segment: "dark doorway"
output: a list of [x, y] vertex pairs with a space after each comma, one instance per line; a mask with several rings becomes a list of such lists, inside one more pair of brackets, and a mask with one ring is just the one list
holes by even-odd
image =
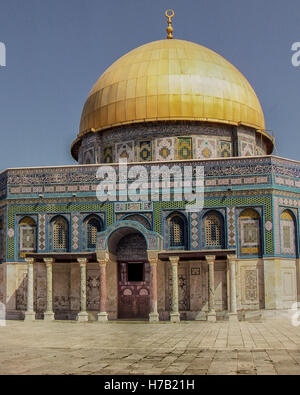
[[144, 264], [142, 263], [128, 263], [128, 282], [143, 282], [144, 280]]
[[149, 263], [125, 262], [120, 262], [119, 265], [119, 318], [127, 319], [145, 319], [149, 317], [150, 309], [150, 267]]

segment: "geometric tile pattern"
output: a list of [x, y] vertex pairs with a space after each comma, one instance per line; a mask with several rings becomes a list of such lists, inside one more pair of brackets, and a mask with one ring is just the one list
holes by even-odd
[[152, 142], [150, 141], [139, 141], [137, 147], [137, 160], [140, 161], [152, 161]]
[[232, 157], [232, 143], [227, 141], [220, 141], [220, 157]]
[[190, 223], [191, 241], [191, 249], [195, 249], [195, 250], [199, 249], [199, 214], [197, 213], [193, 213], [191, 214]]
[[177, 141], [178, 141], [178, 159], [181, 160], [188, 159], [192, 159], [193, 155], [192, 144], [192, 138], [186, 137], [179, 137]]
[[46, 215], [44, 214], [39, 214], [39, 220], [38, 239], [38, 248], [41, 252], [42, 251], [46, 250]]
[[240, 155], [243, 156], [253, 156], [257, 153], [255, 151], [255, 147], [254, 143], [251, 143], [247, 141], [241, 141], [240, 144]]
[[133, 141], [129, 141], [129, 142], [120, 143], [115, 145], [116, 153], [116, 162], [119, 162], [120, 159], [127, 159], [128, 162], [133, 162], [135, 158], [134, 157], [134, 143]]
[[236, 245], [236, 235], [235, 216], [235, 207], [229, 207], [227, 210], [227, 226], [228, 244], [231, 248], [232, 247]]
[[[15, 249], [16, 247], [14, 241], [15, 213], [31, 214], [35, 212], [41, 215], [45, 215], [45, 213], [51, 213], [49, 219], [53, 216], [54, 213], [58, 214], [61, 213], [70, 213], [74, 212], [76, 214], [79, 212], [91, 213], [99, 211], [106, 212], [106, 226], [112, 225], [114, 221], [113, 210], [113, 203], [89, 202], [75, 202], [71, 204], [65, 203], [49, 203], [46, 205], [26, 204], [12, 205], [8, 207], [8, 226], [11, 230], [12, 236], [10, 238], [8, 233], [7, 246], [7, 257], [8, 261], [14, 261], [15, 257]], [[51, 236], [51, 230], [49, 225], [49, 232]], [[52, 237], [50, 237], [51, 241], [52, 244]], [[47, 223], [47, 220], [44, 221]]]
[[278, 198], [276, 197], [273, 198], [274, 204], [274, 219], [273, 217], [274, 225], [274, 234], [275, 254], [279, 255], [280, 253], [280, 238], [279, 219], [279, 205]]
[[83, 152], [83, 163], [87, 164], [91, 164], [95, 163], [95, 152], [94, 148], [90, 148]]
[[217, 157], [217, 142], [216, 138], [209, 138], [197, 137], [196, 140], [196, 158], [202, 158], [206, 159], [208, 158]]
[[[0, 210], [0, 260], [3, 261], [5, 260], [5, 253], [6, 249], [5, 244], [5, 236], [6, 226], [5, 222], [6, 218], [5, 214], [6, 210], [3, 208], [1, 209]], [[0, 292], [1, 294], [1, 290], [0, 288]]]
[[78, 250], [79, 248], [79, 216], [80, 215], [76, 214], [72, 216], [72, 249], [74, 250]]
[[158, 138], [160, 139], [156, 139], [156, 154], [155, 156], [157, 161], [163, 161], [174, 160], [175, 158], [174, 138]]

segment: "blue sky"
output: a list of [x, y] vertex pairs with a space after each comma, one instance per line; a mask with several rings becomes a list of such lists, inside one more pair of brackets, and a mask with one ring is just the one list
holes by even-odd
[[70, 146], [77, 134], [82, 107], [91, 87], [110, 64], [128, 51], [147, 42], [165, 38], [166, 20], [164, 16], [165, 9], [172, 8], [176, 11], [174, 22], [174, 37], [195, 42], [215, 50], [240, 69], [254, 87], [263, 107], [268, 129], [274, 130], [278, 151], [281, 156], [300, 160], [300, 68], [293, 67], [291, 61], [292, 54], [291, 47], [294, 42], [300, 41], [300, 0], [151, 0], [0, 0], [0, 42], [5, 43], [7, 50], [7, 67], [0, 67], [0, 170], [8, 167], [75, 164], [70, 155]]

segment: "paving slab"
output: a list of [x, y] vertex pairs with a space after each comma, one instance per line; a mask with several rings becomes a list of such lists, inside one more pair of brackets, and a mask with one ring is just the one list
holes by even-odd
[[294, 327], [288, 319], [264, 320], [260, 322], [240, 322], [236, 323], [218, 321], [217, 323], [201, 322], [187, 322], [175, 324], [165, 323], [160, 324], [113, 322], [102, 325], [98, 323], [81, 323], [66, 321], [45, 322], [40, 320], [35, 322], [7, 321], [5, 326], [0, 328], [0, 374], [44, 375], [51, 374], [90, 374], [111, 375], [122, 374], [185, 375], [189, 374], [202, 375], [300, 375], [300, 327]]

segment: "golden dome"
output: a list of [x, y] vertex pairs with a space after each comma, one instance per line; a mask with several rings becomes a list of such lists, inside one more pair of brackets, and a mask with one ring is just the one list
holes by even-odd
[[259, 101], [253, 89], [247, 80], [233, 65], [218, 54], [211, 50], [198, 44], [182, 40], [174, 39], [154, 41], [141, 46], [131, 51], [119, 59], [108, 68], [98, 80], [92, 89], [85, 103], [81, 117], [79, 134], [73, 145], [80, 140], [82, 136], [91, 131], [95, 132], [117, 126], [134, 123], [173, 120], [184, 120], [218, 122], [234, 125], [242, 124], [260, 130], [264, 135], [265, 125], [263, 112]]

